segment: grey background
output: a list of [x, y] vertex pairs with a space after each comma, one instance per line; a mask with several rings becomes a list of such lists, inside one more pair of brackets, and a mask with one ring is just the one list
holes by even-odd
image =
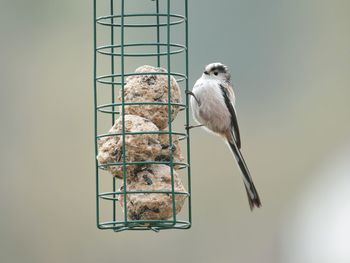
[[[350, 209], [347, 205], [349, 184], [341, 183], [343, 192], [337, 190], [343, 174], [349, 174], [349, 167], [344, 168], [342, 173], [336, 169], [341, 163], [347, 163], [350, 144], [349, 100], [350, 96], [350, 53], [349, 16], [350, 2], [345, 0], [278, 0], [189, 1], [190, 19], [190, 86], [199, 77], [205, 64], [214, 61], [220, 61], [230, 66], [236, 91], [238, 112], [244, 152], [263, 202], [263, 208], [250, 213], [239, 174], [227, 147], [220, 139], [199, 129], [192, 132], [193, 212], [193, 227], [189, 231], [141, 232], [128, 232], [117, 234], [110, 231], [100, 231], [95, 226], [92, 71], [92, 1], [14, 0], [0, 0], [0, 168], [0, 262], [7, 262], [175, 262], [350, 262], [350, 255], [346, 248], [350, 231], [347, 225], [338, 222], [350, 222]], [[336, 244], [337, 250], [329, 250], [329, 257], [321, 256], [328, 249], [328, 244]], [[325, 206], [327, 196], [334, 198], [331, 211]], [[312, 233], [304, 224], [309, 215], [308, 225], [315, 226]], [[136, 1], [137, 8], [142, 8], [143, 2]], [[333, 226], [338, 226], [337, 231], [329, 233]], [[299, 247], [300, 241], [311, 240]], [[320, 180], [330, 175], [331, 180]], [[304, 209], [306, 202], [312, 203]]]

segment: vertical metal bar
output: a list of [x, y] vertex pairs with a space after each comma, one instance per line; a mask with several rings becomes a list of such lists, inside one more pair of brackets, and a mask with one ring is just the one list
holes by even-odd
[[169, 146], [170, 156], [170, 163], [169, 163], [171, 174], [172, 199], [173, 219], [173, 223], [175, 226], [176, 222], [176, 207], [175, 203], [174, 182], [173, 152], [172, 133], [172, 116], [171, 95], [171, 66], [170, 51], [171, 53], [170, 46], [170, 37], [171, 39], [170, 30], [170, 0], [167, 0], [167, 68], [168, 74], [167, 72], [168, 82], [168, 116], [169, 138], [169, 142], [170, 148]]
[[114, 49], [114, 43], [115, 45], [114, 36], [114, 25], [113, 27], [114, 21], [114, 17], [113, 19], [114, 11], [114, 0], [110, 0], [110, 6], [111, 24], [111, 36], [110, 34], [111, 42], [111, 54], [112, 52], [111, 59], [111, 76], [113, 76], [112, 79], [111, 91], [112, 101], [112, 125], [114, 125], [115, 119], [115, 105], [114, 107], [115, 99], [115, 86], [114, 81], [115, 79], [113, 75], [115, 74], [114, 69], [115, 69], [114, 60], [114, 55], [113, 57]]
[[97, 154], [98, 154], [97, 135], [97, 85], [96, 81], [97, 73], [97, 56], [96, 58], [97, 53], [96, 49], [97, 47], [97, 43], [96, 16], [96, 0], [93, 0], [93, 18], [94, 50], [94, 59], [93, 57], [94, 63], [93, 69], [94, 93], [94, 132], [95, 154], [95, 165], [96, 187], [96, 221], [98, 229], [100, 227], [99, 216], [99, 173], [98, 162], [96, 158]]
[[123, 145], [122, 149], [123, 169], [123, 181], [124, 203], [124, 220], [126, 227], [128, 222], [127, 216], [128, 212], [127, 211], [126, 190], [127, 186], [126, 181], [126, 156], [125, 135], [125, 107], [124, 102], [125, 104], [124, 93], [124, 73], [125, 75], [124, 69], [125, 71], [124, 64], [124, 32], [124, 25], [125, 5], [124, 0], [121, 0], [121, 83], [122, 112], [121, 110], [122, 118], [122, 139]]
[[159, 68], [161, 64], [160, 59], [160, 44], [159, 46], [160, 42], [160, 28], [159, 23], [160, 25], [159, 9], [159, 0], [156, 0], [156, 4], [157, 20], [157, 55], [158, 53], [157, 60], [157, 65]]
[[[185, 88], [186, 92], [186, 127], [190, 126], [189, 125], [189, 97], [188, 93], [189, 87], [189, 60], [188, 51], [189, 47], [188, 38], [188, 0], [185, 0], [185, 44], [186, 48], [185, 55], [186, 56], [185, 61], [186, 65], [185, 67], [186, 71], [185, 75], [186, 75], [185, 85], [187, 86]], [[188, 177], [188, 194], [189, 192], [188, 201], [188, 214], [190, 226], [192, 223], [191, 202], [191, 170], [190, 149], [190, 129], [187, 129], [187, 161], [188, 165], [187, 169]]]
[[[113, 55], [114, 51], [114, 25], [113, 27], [114, 21], [114, 17], [113, 19], [114, 11], [114, 0], [110, 0], [110, 5], [111, 25], [111, 37], [110, 35], [111, 41], [111, 52]], [[113, 76], [112, 79], [111, 91], [112, 115], [112, 126], [114, 125], [115, 119], [115, 105], [114, 107], [115, 99], [115, 86], [114, 82], [115, 78]], [[113, 194], [113, 221], [116, 222], [116, 199], [115, 201], [116, 196], [117, 195]], [[112, 77], [115, 73], [114, 57], [115, 56], [111, 55], [111, 75]], [[116, 192], [116, 179], [113, 175], [113, 192]]]

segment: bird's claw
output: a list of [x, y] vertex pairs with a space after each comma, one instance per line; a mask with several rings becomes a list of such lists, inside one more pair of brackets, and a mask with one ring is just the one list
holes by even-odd
[[186, 94], [189, 95], [193, 96], [199, 106], [200, 106], [200, 102], [192, 91], [186, 91]]
[[202, 124], [198, 125], [189, 125], [191, 126], [185, 125], [185, 128], [187, 131], [191, 129], [204, 126], [205, 125]]

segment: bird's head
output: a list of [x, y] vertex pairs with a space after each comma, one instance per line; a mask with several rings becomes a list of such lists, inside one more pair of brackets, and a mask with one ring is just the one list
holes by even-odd
[[221, 63], [211, 63], [206, 66], [204, 71], [203, 73], [203, 77], [207, 78], [216, 79], [221, 81], [230, 82], [231, 76], [229, 72], [228, 67]]

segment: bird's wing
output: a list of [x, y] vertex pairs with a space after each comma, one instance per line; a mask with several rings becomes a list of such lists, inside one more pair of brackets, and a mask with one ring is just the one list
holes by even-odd
[[238, 123], [237, 116], [235, 108], [233, 104], [234, 100], [233, 90], [231, 86], [227, 84], [223, 85], [224, 84], [220, 84], [220, 86], [224, 99], [226, 105], [228, 110], [229, 110], [231, 117], [231, 124], [234, 137], [236, 144], [239, 150], [241, 148], [241, 144], [240, 133]]

